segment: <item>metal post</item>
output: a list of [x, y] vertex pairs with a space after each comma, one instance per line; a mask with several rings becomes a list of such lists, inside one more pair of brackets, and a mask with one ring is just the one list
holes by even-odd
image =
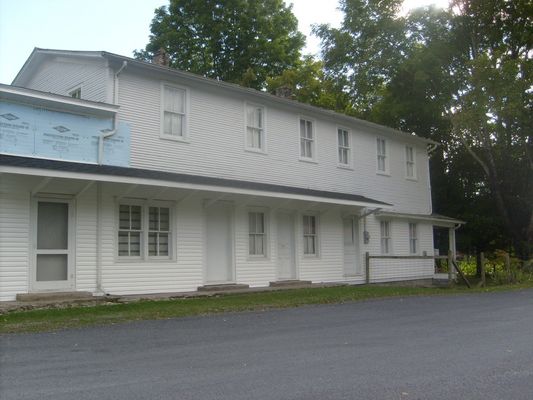
[[365, 255], [365, 264], [366, 280], [366, 284], [369, 284], [370, 282], [370, 256], [369, 252], [366, 252]]
[[453, 271], [453, 264], [452, 266], [453, 258], [453, 253], [450, 249], [448, 252], [448, 257], [447, 261], [448, 265], [448, 284], [452, 285], [454, 276]]
[[484, 252], [482, 252], [480, 253], [481, 279], [481, 286], [485, 287], [486, 285], [485, 266], [485, 259]]

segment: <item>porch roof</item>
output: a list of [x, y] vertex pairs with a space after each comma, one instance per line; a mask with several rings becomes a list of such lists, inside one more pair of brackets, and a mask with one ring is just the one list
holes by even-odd
[[8, 155], [0, 155], [0, 172], [81, 179], [99, 181], [152, 185], [220, 192], [229, 192], [237, 194], [248, 194], [305, 200], [320, 202], [369, 207], [389, 208], [391, 204], [376, 200], [360, 195], [347, 193], [326, 191], [265, 183], [186, 174], [144, 169], [82, 163]]
[[449, 217], [434, 213], [430, 214], [418, 214], [402, 213], [391, 211], [379, 211], [375, 213], [376, 217], [380, 218], [394, 218], [399, 219], [418, 220], [430, 222], [436, 226], [450, 227], [456, 225], [463, 225], [467, 223], [464, 221]]

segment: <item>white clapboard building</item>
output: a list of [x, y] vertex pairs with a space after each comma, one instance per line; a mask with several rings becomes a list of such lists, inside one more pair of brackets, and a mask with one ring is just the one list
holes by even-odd
[[[450, 249], [454, 248], [454, 229], [459, 221], [432, 214], [428, 154], [437, 143], [420, 137], [266, 93], [105, 52], [35, 49], [11, 85], [0, 85], [0, 300], [14, 300], [18, 294], [38, 292], [88, 291], [97, 294], [138, 294], [195, 291], [206, 284], [239, 284], [260, 287], [282, 281], [343, 282], [356, 284], [365, 282], [365, 254], [412, 256], [433, 255], [433, 226], [450, 228]], [[372, 262], [370, 282], [381, 282], [433, 278], [433, 259], [377, 259]]]

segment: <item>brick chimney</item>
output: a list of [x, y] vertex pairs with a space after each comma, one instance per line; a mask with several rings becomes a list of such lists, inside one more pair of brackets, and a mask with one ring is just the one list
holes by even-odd
[[160, 48], [154, 55], [152, 59], [152, 63], [155, 64], [168, 67], [169, 65], [169, 57], [167, 53], [164, 48]]
[[283, 85], [275, 89], [275, 95], [282, 98], [289, 99], [293, 99], [294, 97], [292, 92], [292, 88], [288, 87], [290, 86]]

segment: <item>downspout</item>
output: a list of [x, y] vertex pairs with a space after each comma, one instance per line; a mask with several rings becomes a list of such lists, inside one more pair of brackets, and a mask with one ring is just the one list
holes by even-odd
[[[103, 163], [104, 143], [104, 139], [108, 138], [112, 136], [117, 132], [118, 126], [118, 113], [114, 114], [112, 129], [109, 131], [101, 132], [99, 137], [98, 144], [98, 165], [101, 165]], [[114, 104], [118, 104], [118, 76], [127, 65], [127, 61], [124, 61], [119, 69], [114, 75], [114, 79], [113, 102]]]

